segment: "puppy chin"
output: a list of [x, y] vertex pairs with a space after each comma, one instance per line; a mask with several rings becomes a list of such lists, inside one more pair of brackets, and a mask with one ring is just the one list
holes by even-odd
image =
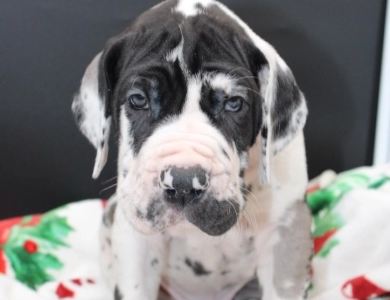
[[[142, 234], [147, 235], [155, 235], [163, 231], [165, 228], [161, 230], [158, 230], [154, 228], [145, 222], [143, 221], [133, 220], [131, 223], [131, 224], [135, 230], [136, 230]], [[136, 216], [135, 218], [137, 218]]]
[[237, 201], [233, 199], [228, 199], [220, 201], [211, 198], [194, 205], [189, 205], [184, 208], [184, 212], [187, 220], [202, 231], [211, 236], [218, 236], [224, 234], [236, 224], [240, 216], [240, 207]]
[[126, 219], [131, 225], [134, 229], [141, 233], [145, 235], [155, 235], [161, 233], [167, 229], [174, 227], [179, 223], [183, 221], [183, 216], [173, 212], [170, 212], [165, 215], [166, 218], [150, 220], [146, 219], [145, 217], [138, 214], [126, 215]]

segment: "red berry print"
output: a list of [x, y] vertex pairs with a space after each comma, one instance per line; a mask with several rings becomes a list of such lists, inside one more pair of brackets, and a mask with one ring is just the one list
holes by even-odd
[[363, 276], [358, 277], [347, 281], [342, 287], [342, 292], [345, 297], [349, 299], [356, 299], [363, 300], [370, 299], [375, 297], [387, 295], [387, 292], [370, 281]]
[[74, 292], [66, 287], [61, 283], [60, 283], [57, 288], [56, 291], [57, 296], [61, 299], [69, 297], [69, 298], [73, 298], [74, 296]]
[[1, 248], [0, 249], [0, 273], [1, 273], [5, 274], [6, 272], [6, 266], [5, 255]]
[[337, 229], [332, 229], [324, 234], [324, 235], [317, 237], [314, 238], [314, 254], [316, 254], [321, 250], [324, 245], [329, 239], [331, 237], [337, 232]]
[[30, 240], [26, 240], [24, 244], [24, 247], [25, 251], [31, 254], [35, 253], [36, 251], [37, 253], [38, 247], [38, 246], [34, 241]]
[[82, 284], [81, 280], [79, 279], [72, 279], [74, 280], [70, 280], [75, 284], [81, 286]]

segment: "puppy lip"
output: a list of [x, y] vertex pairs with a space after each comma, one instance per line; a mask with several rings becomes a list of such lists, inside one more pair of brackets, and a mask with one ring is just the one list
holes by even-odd
[[239, 218], [240, 212], [238, 203], [230, 199], [222, 200], [204, 200], [203, 201], [191, 204], [185, 206], [183, 211], [187, 221], [197, 227], [202, 231], [211, 236], [218, 236], [224, 234], [236, 224]]

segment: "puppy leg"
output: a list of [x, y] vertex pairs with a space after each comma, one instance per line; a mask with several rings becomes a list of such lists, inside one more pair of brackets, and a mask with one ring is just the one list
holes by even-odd
[[[159, 234], [148, 236], [142, 234], [135, 230], [123, 217], [120, 209], [116, 209], [116, 203], [110, 203], [112, 206], [107, 208], [108, 215], [114, 215], [112, 224], [109, 228], [103, 218], [103, 228], [102, 232], [106, 231], [105, 236], [101, 236], [102, 241], [106, 243], [102, 258], [103, 270], [106, 274], [107, 281], [113, 290], [113, 300], [156, 300], [160, 285], [160, 280], [165, 258], [165, 249], [163, 235]], [[115, 213], [110, 214], [110, 210], [115, 209]], [[105, 241], [109, 240], [109, 244]]]
[[147, 236], [143, 235], [131, 228], [123, 229], [122, 226], [114, 226], [113, 231], [112, 247], [114, 263], [114, 276], [116, 283], [114, 289], [114, 299], [129, 300], [141, 299], [150, 300], [156, 300], [160, 285], [161, 275], [164, 263], [165, 255], [162, 238], [160, 234], [156, 236]]
[[310, 281], [310, 265], [312, 253], [311, 222], [311, 214], [305, 201], [301, 200], [293, 203], [285, 212], [280, 223], [270, 237], [264, 252], [261, 256], [257, 270], [257, 274], [263, 293], [262, 300], [282, 300], [280, 299], [297, 300], [306, 299], [306, 294]]

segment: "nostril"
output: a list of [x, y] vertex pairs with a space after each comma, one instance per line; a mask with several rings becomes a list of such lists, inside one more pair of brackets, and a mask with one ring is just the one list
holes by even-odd
[[201, 197], [204, 191], [205, 190], [199, 189], [192, 189], [191, 191], [192, 195], [193, 193], [194, 199], [197, 199]]
[[165, 192], [168, 197], [171, 197], [169, 198], [175, 197], [176, 193], [176, 190], [174, 189], [166, 189]]

